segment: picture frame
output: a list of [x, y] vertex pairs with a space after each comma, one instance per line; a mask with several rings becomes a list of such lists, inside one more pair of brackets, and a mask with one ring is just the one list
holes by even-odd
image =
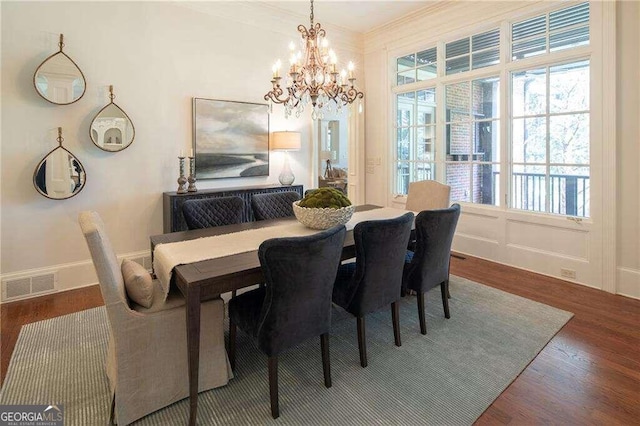
[[195, 160], [195, 174], [198, 180], [207, 179], [238, 178], [264, 176], [269, 176], [269, 117], [267, 104], [199, 98], [193, 98], [193, 145]]

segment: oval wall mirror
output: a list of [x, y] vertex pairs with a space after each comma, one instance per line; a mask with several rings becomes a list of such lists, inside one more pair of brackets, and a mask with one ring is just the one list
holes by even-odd
[[39, 193], [47, 198], [59, 200], [70, 198], [76, 195], [84, 188], [86, 181], [86, 173], [82, 164], [72, 153], [62, 146], [62, 128], [59, 126], [57, 140], [59, 145], [47, 154], [40, 162], [35, 170], [33, 178], [34, 186]]
[[60, 34], [59, 51], [45, 59], [35, 71], [33, 81], [37, 93], [47, 101], [57, 105], [67, 105], [78, 101], [84, 94], [86, 90], [86, 81], [82, 72], [74, 61], [67, 55], [62, 50], [64, 46], [63, 39], [63, 34]]
[[92, 121], [90, 128], [90, 137], [94, 144], [99, 148], [106, 151], [115, 152], [123, 150], [129, 146], [133, 141], [135, 136], [135, 130], [132, 122], [128, 116], [118, 105], [113, 102], [115, 96], [113, 93], [113, 86], [109, 86], [109, 93], [110, 103], [100, 110]]

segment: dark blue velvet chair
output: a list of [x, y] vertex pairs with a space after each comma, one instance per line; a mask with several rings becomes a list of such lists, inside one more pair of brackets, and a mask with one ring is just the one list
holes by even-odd
[[361, 366], [366, 368], [367, 364], [365, 327], [365, 316], [386, 306], [391, 305], [395, 345], [401, 346], [398, 312], [406, 250], [410, 235], [414, 217], [413, 213], [409, 212], [398, 218], [384, 220], [364, 221], [354, 227], [354, 237], [357, 260], [340, 266], [333, 292], [333, 302], [357, 318], [358, 341]]
[[331, 294], [342, 252], [346, 229], [341, 225], [310, 236], [290, 238], [278, 238], [265, 241], [260, 245], [258, 253], [267, 286], [240, 295], [229, 302], [229, 355], [231, 366], [235, 368], [236, 327], [242, 329], [256, 341], [258, 348], [268, 356], [269, 382], [272, 418], [279, 417], [278, 388], [278, 354], [311, 338], [320, 336], [325, 387], [331, 387], [329, 348], [329, 333], [331, 326]]
[[[185, 201], [182, 207], [182, 211], [189, 230], [215, 227], [241, 223], [244, 209], [244, 200], [236, 196], [230, 196], [228, 197], [222, 197], [202, 199], [194, 199]], [[232, 290], [232, 297], [236, 297], [237, 291]]]
[[291, 191], [284, 192], [257, 194], [253, 195], [251, 203], [253, 212], [256, 220], [266, 220], [294, 216], [292, 204], [294, 202], [300, 200], [300, 196], [297, 192]]
[[224, 197], [201, 199], [194, 199], [185, 201], [182, 207], [182, 211], [189, 230], [214, 227], [240, 223], [242, 222], [242, 215], [244, 208], [244, 202], [242, 198], [234, 196], [229, 197]]
[[418, 214], [415, 221], [416, 245], [416, 252], [408, 252], [403, 277], [403, 292], [407, 290], [414, 290], [417, 294], [418, 309], [421, 334], [427, 334], [426, 327], [424, 293], [437, 286], [441, 287], [443, 306], [446, 319], [450, 318], [448, 299], [449, 289], [449, 272], [451, 247], [456, 227], [460, 214], [460, 204], [453, 204], [450, 208], [444, 209], [423, 211]]

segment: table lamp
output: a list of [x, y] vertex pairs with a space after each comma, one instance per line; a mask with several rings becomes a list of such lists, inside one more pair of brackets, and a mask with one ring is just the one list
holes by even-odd
[[272, 151], [284, 151], [285, 158], [283, 168], [279, 176], [279, 180], [282, 185], [290, 185], [294, 182], [295, 178], [290, 167], [288, 151], [298, 151], [301, 147], [301, 136], [300, 132], [279, 131], [280, 132], [273, 132], [272, 147]]

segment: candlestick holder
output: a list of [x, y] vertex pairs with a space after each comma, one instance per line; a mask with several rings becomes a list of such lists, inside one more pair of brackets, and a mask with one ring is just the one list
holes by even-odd
[[197, 189], [195, 185], [196, 180], [195, 175], [195, 163], [194, 158], [193, 156], [189, 156], [189, 160], [190, 174], [187, 180], [189, 184], [188, 187], [187, 191], [190, 192], [197, 192]]
[[179, 164], [180, 174], [178, 180], [177, 178], [178, 187], [177, 192], [178, 194], [182, 194], [187, 192], [185, 185], [187, 183], [187, 179], [184, 175], [184, 163], [185, 157], [183, 156], [179, 156]]

